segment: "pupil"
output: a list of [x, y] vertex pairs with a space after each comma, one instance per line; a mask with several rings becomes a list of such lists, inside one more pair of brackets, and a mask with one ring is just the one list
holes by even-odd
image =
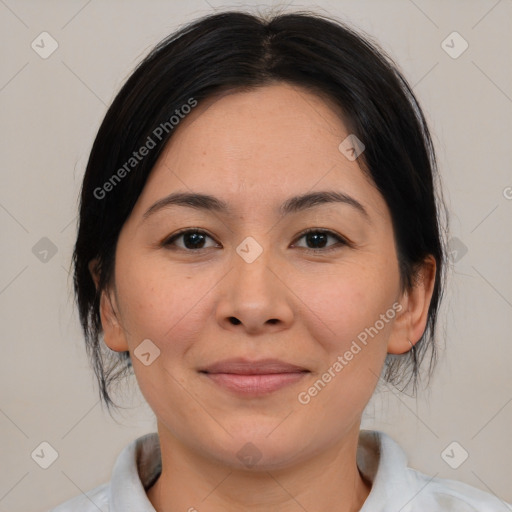
[[[188, 248], [200, 248], [204, 242], [204, 237], [201, 233], [193, 232], [195, 233], [190, 233], [184, 236], [185, 246]], [[311, 233], [306, 235], [309, 244], [315, 248], [324, 247], [327, 239], [327, 235], [323, 233]]]
[[312, 233], [307, 235], [307, 238], [310, 243], [311, 241], [314, 248], [318, 248], [318, 242], [320, 241], [321, 248], [322, 246], [323, 248], [325, 241], [326, 243], [327, 235], [324, 233], [316, 233], [312, 234]]
[[[185, 235], [184, 239], [185, 245], [188, 248], [198, 248], [199, 245], [201, 245], [201, 242], [204, 242], [204, 237], [202, 234], [198, 233], [191, 233], [186, 235]], [[192, 239], [193, 240], [191, 244], [187, 243], [187, 240], [191, 240]]]

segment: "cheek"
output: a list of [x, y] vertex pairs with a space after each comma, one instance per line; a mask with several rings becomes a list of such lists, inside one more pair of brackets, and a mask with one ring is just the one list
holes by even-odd
[[134, 257], [123, 264], [119, 263], [117, 279], [121, 314], [124, 326], [128, 334], [130, 348], [134, 348], [144, 339], [149, 338], [162, 349], [180, 350], [180, 340], [187, 340], [200, 330], [203, 315], [209, 299], [208, 291], [214, 287], [215, 279], [204, 272], [195, 274], [191, 269], [184, 270], [164, 262], [146, 260], [138, 262]]
[[[379, 337], [385, 339], [391, 327], [394, 314], [392, 306], [398, 295], [398, 276], [387, 264], [384, 268], [369, 261], [365, 263], [349, 264], [334, 270], [304, 279], [296, 283], [297, 295], [303, 299], [305, 318], [309, 319], [309, 329], [317, 334], [316, 339], [322, 342], [325, 350], [330, 353], [346, 349], [360, 335], [364, 340], [364, 333], [378, 322]], [[389, 311], [386, 323], [378, 320]]]
[[339, 424], [332, 417], [342, 417], [349, 423], [356, 420], [363, 410], [374, 391], [387, 353], [387, 341], [391, 332], [396, 313], [393, 307], [396, 297], [396, 284], [394, 280], [378, 279], [378, 273], [356, 269], [354, 265], [352, 272], [342, 275], [342, 273], [325, 280], [325, 286], [316, 287], [316, 292], [309, 295], [307, 305], [310, 310], [305, 316], [309, 322], [308, 328], [312, 337], [322, 348], [322, 363], [316, 376], [298, 397], [299, 404], [305, 404], [303, 412], [315, 415], [335, 437]]
[[387, 341], [391, 332], [396, 313], [393, 305], [397, 299], [399, 289], [398, 274], [384, 262], [369, 259], [364, 263], [351, 265], [326, 280], [321, 292], [315, 294], [315, 309], [329, 328], [322, 342], [326, 357], [324, 366], [318, 380], [302, 396], [304, 401], [310, 400], [317, 413], [328, 421], [330, 414], [349, 413], [355, 417], [360, 414], [375, 389], [387, 352]]

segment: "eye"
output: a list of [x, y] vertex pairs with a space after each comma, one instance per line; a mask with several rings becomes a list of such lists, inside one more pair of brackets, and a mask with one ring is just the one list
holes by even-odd
[[[162, 245], [166, 247], [175, 246], [179, 248], [179, 249], [193, 251], [208, 248], [205, 244], [206, 239], [214, 239], [205, 232], [194, 228], [190, 229], [183, 230], [173, 235], [165, 240]], [[175, 242], [181, 238], [183, 241], [183, 245], [176, 244]], [[209, 247], [214, 247], [214, 245]]]
[[[338, 249], [342, 246], [346, 246], [350, 245], [348, 241], [339, 235], [331, 231], [312, 228], [302, 233], [297, 240], [304, 238], [307, 244], [312, 244], [314, 248], [304, 247], [305, 250], [317, 253], [320, 252], [325, 252]], [[324, 248], [326, 245], [329, 238], [335, 239], [338, 243], [330, 245], [330, 247]]]
[[[350, 244], [346, 239], [331, 231], [312, 228], [302, 233], [296, 240], [305, 239], [306, 243], [314, 247], [302, 247], [304, 250], [316, 253], [321, 252], [325, 252], [338, 249], [343, 246], [350, 246]], [[187, 251], [198, 251], [212, 247], [217, 247], [220, 245], [216, 243], [209, 246], [205, 245], [207, 239], [214, 240], [209, 234], [202, 230], [195, 228], [188, 228], [174, 234], [162, 242], [162, 246], [172, 248], [173, 246], [179, 249]], [[337, 243], [327, 246], [328, 238], [334, 239]], [[181, 244], [176, 243], [179, 239], [183, 240]], [[300, 247], [298, 245], [293, 246]]]

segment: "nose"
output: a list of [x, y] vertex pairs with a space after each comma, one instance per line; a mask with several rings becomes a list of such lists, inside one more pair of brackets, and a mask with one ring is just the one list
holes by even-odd
[[219, 286], [219, 299], [216, 312], [217, 320], [222, 327], [227, 330], [242, 330], [249, 334], [268, 333], [273, 333], [289, 328], [293, 321], [294, 316], [293, 299], [294, 295], [286, 282], [285, 268], [279, 266], [276, 261], [270, 261], [269, 251], [264, 251], [256, 260], [249, 263], [237, 254], [234, 255], [231, 270], [222, 281]]

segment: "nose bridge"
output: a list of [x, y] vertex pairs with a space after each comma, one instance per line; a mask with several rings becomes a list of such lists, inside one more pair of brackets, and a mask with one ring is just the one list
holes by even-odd
[[271, 250], [267, 247], [264, 248], [253, 236], [248, 236], [237, 246], [233, 255], [232, 261], [234, 277], [234, 284], [238, 292], [248, 292], [248, 294], [268, 293], [272, 290], [268, 289], [271, 285], [270, 278], [275, 275], [269, 269], [272, 263], [272, 257]]
[[218, 319], [226, 325], [234, 325], [233, 317], [250, 330], [255, 331], [267, 325], [273, 325], [277, 323], [281, 325], [288, 324], [293, 317], [290, 299], [282, 280], [277, 277], [274, 269], [276, 265], [271, 250], [264, 247], [252, 237], [247, 237], [236, 248], [231, 259], [231, 270], [225, 283], [221, 301], [218, 305]]

